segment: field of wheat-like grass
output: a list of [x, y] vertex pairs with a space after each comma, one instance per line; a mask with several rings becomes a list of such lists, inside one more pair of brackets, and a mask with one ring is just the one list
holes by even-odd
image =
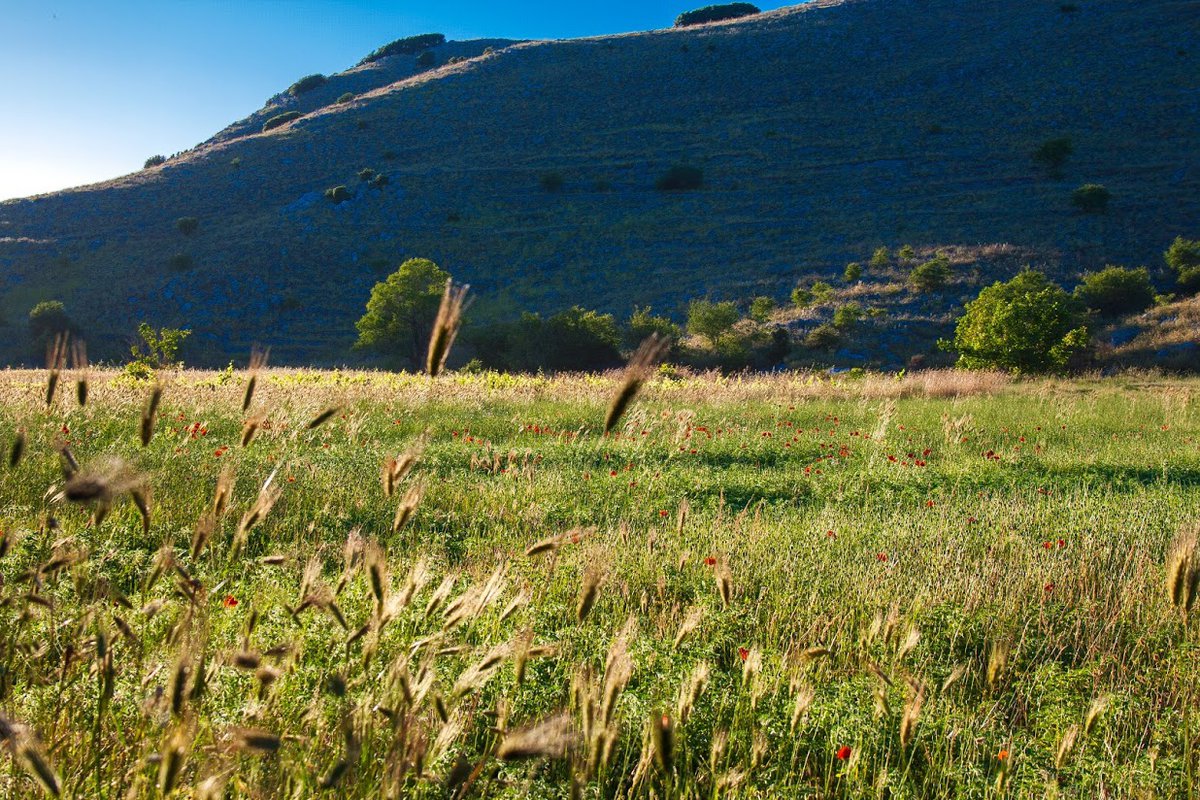
[[0, 372], [0, 797], [102, 798], [507, 797], [1188, 797], [1200, 786], [1200, 553], [1200, 380], [1147, 377], [1027, 381], [960, 373], [829, 378], [817, 375], [651, 377], [633, 389], [618, 376], [409, 375], [264, 369], [251, 373], [162, 372], [156, 384], [97, 369], [88, 373]]

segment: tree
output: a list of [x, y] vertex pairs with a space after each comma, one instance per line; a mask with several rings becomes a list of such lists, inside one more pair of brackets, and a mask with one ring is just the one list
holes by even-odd
[[845, 268], [843, 275], [844, 282], [849, 283], [853, 283], [857, 282], [861, 279], [863, 271], [861, 263], [857, 262], [850, 262]]
[[30, 310], [28, 317], [30, 335], [36, 347], [40, 349], [45, 347], [54, 337], [61, 333], [72, 333], [76, 330], [74, 323], [66, 313], [62, 302], [55, 300], [41, 301]]
[[869, 262], [869, 266], [873, 269], [883, 269], [889, 266], [891, 257], [888, 248], [881, 246], [875, 250]]
[[1025, 270], [1008, 282], [997, 282], [981, 291], [977, 298], [967, 304], [964, 313], [957, 322], [953, 343], [945, 346], [960, 353], [958, 365], [966, 369], [997, 369], [1018, 373], [1063, 371], [1072, 357], [1086, 346], [1088, 339], [1087, 329], [1082, 323], [1082, 311], [1078, 301], [1037, 271]]
[[774, 311], [776, 307], [774, 299], [767, 296], [759, 296], [754, 298], [750, 306], [749, 315], [755, 322], [764, 323], [769, 321], [771, 315]]
[[1179, 235], [1174, 241], [1163, 256], [1168, 266], [1176, 275], [1179, 288], [1184, 292], [1193, 293], [1200, 291], [1200, 240], [1187, 240]]
[[190, 329], [154, 328], [148, 323], [142, 321], [138, 327], [139, 341], [130, 346], [136, 373], [138, 367], [150, 370], [170, 367], [176, 365], [178, 351], [182, 343], [191, 333]]
[[682, 335], [679, 326], [666, 317], [652, 315], [650, 307], [635, 307], [625, 327], [624, 341], [627, 346], [635, 348], [651, 335], [656, 334], [666, 339], [674, 344]]
[[689, 304], [687, 327], [689, 333], [704, 337], [715, 347], [722, 334], [730, 330], [740, 317], [733, 302], [714, 302], [706, 300], [694, 300]]
[[1111, 193], [1101, 184], [1084, 184], [1073, 191], [1071, 199], [1074, 206], [1085, 213], [1103, 213], [1107, 208], [1108, 203], [1111, 198]]
[[1061, 176], [1061, 171], [1067, 160], [1073, 152], [1073, 144], [1069, 138], [1063, 137], [1048, 140], [1042, 143], [1033, 154], [1033, 160], [1045, 169], [1053, 177]]
[[949, 280], [952, 274], [949, 260], [944, 256], [939, 254], [934, 258], [913, 268], [909, 276], [909, 283], [919, 291], [931, 291], [944, 287]]
[[375, 284], [366, 306], [366, 313], [356, 324], [359, 335], [354, 348], [374, 350], [389, 360], [419, 368], [423, 362], [430, 333], [449, 275], [428, 259], [414, 258], [406, 261], [384, 281]]
[[1142, 312], [1154, 303], [1155, 291], [1150, 281], [1147, 268], [1131, 269], [1111, 265], [1100, 271], [1085, 274], [1082, 283], [1075, 288], [1073, 295], [1089, 308], [1106, 315]]

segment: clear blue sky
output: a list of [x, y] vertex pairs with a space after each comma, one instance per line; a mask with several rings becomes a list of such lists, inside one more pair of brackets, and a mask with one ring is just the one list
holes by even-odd
[[[305, 74], [343, 71], [381, 44], [408, 35], [437, 30], [452, 39], [491, 38], [567, 38], [669, 27], [678, 13], [716, 0], [516, 0], [507, 3], [482, 0], [360, 0], [114, 0], [0, 0], [0, 68], [4, 89], [0, 117], [0, 200], [90, 183], [132, 172], [151, 154], [182, 151], [262, 106], [265, 100]], [[764, 11], [797, 3], [791, 2], [756, 2]]]

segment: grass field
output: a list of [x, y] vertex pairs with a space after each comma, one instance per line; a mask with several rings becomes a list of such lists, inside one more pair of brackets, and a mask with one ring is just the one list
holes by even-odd
[[[0, 465], [0, 739], [0, 796], [248, 798], [349, 797], [1196, 797], [1200, 719], [1200, 633], [1180, 608], [1196, 590], [1200, 559], [1172, 566], [1200, 517], [1200, 381], [1134, 376], [1101, 380], [1012, 382], [995, 375], [937, 374], [846, 379], [801, 375], [663, 378], [648, 382], [611, 437], [599, 435], [616, 376], [546, 378], [453, 374], [436, 379], [391, 374], [263, 371], [247, 413], [241, 411], [247, 375], [187, 372], [165, 376], [149, 445], [138, 440], [150, 386], [93, 370], [86, 407], [77, 405], [74, 374], [66, 372], [48, 409], [45, 372], [0, 372], [0, 442], [25, 441], [20, 463]], [[80, 467], [66, 481], [64, 447]]]

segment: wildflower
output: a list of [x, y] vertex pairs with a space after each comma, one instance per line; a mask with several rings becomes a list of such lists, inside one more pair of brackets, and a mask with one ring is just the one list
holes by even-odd
[[747, 648], [743, 647], [738, 647], [738, 654], [741, 661], [745, 662], [748, 657], [750, 652]]
[[1055, 585], [1052, 581], [1044, 585], [1044, 591], [1048, 593], [1053, 592]]
[[670, 513], [666, 510], [660, 510], [659, 512], [659, 516], [661, 517], [665, 517]]
[[888, 559], [888, 555], [884, 552], [879, 552], [876, 557], [878, 562], [886, 562]]
[[836, 755], [838, 759], [843, 761], [848, 760], [853, 750], [849, 746], [843, 745], [837, 750]]
[[1005, 749], [1001, 749], [997, 754], [997, 760], [1004, 761], [1008, 759], [1009, 755], [1009, 751]]
[[704, 565], [711, 567], [716, 565], [717, 561], [715, 557], [709, 556], [704, 559]]
[[239, 602], [233, 595], [227, 595], [224, 599], [222, 603], [224, 607], [229, 608], [233, 608], [237, 606]]

